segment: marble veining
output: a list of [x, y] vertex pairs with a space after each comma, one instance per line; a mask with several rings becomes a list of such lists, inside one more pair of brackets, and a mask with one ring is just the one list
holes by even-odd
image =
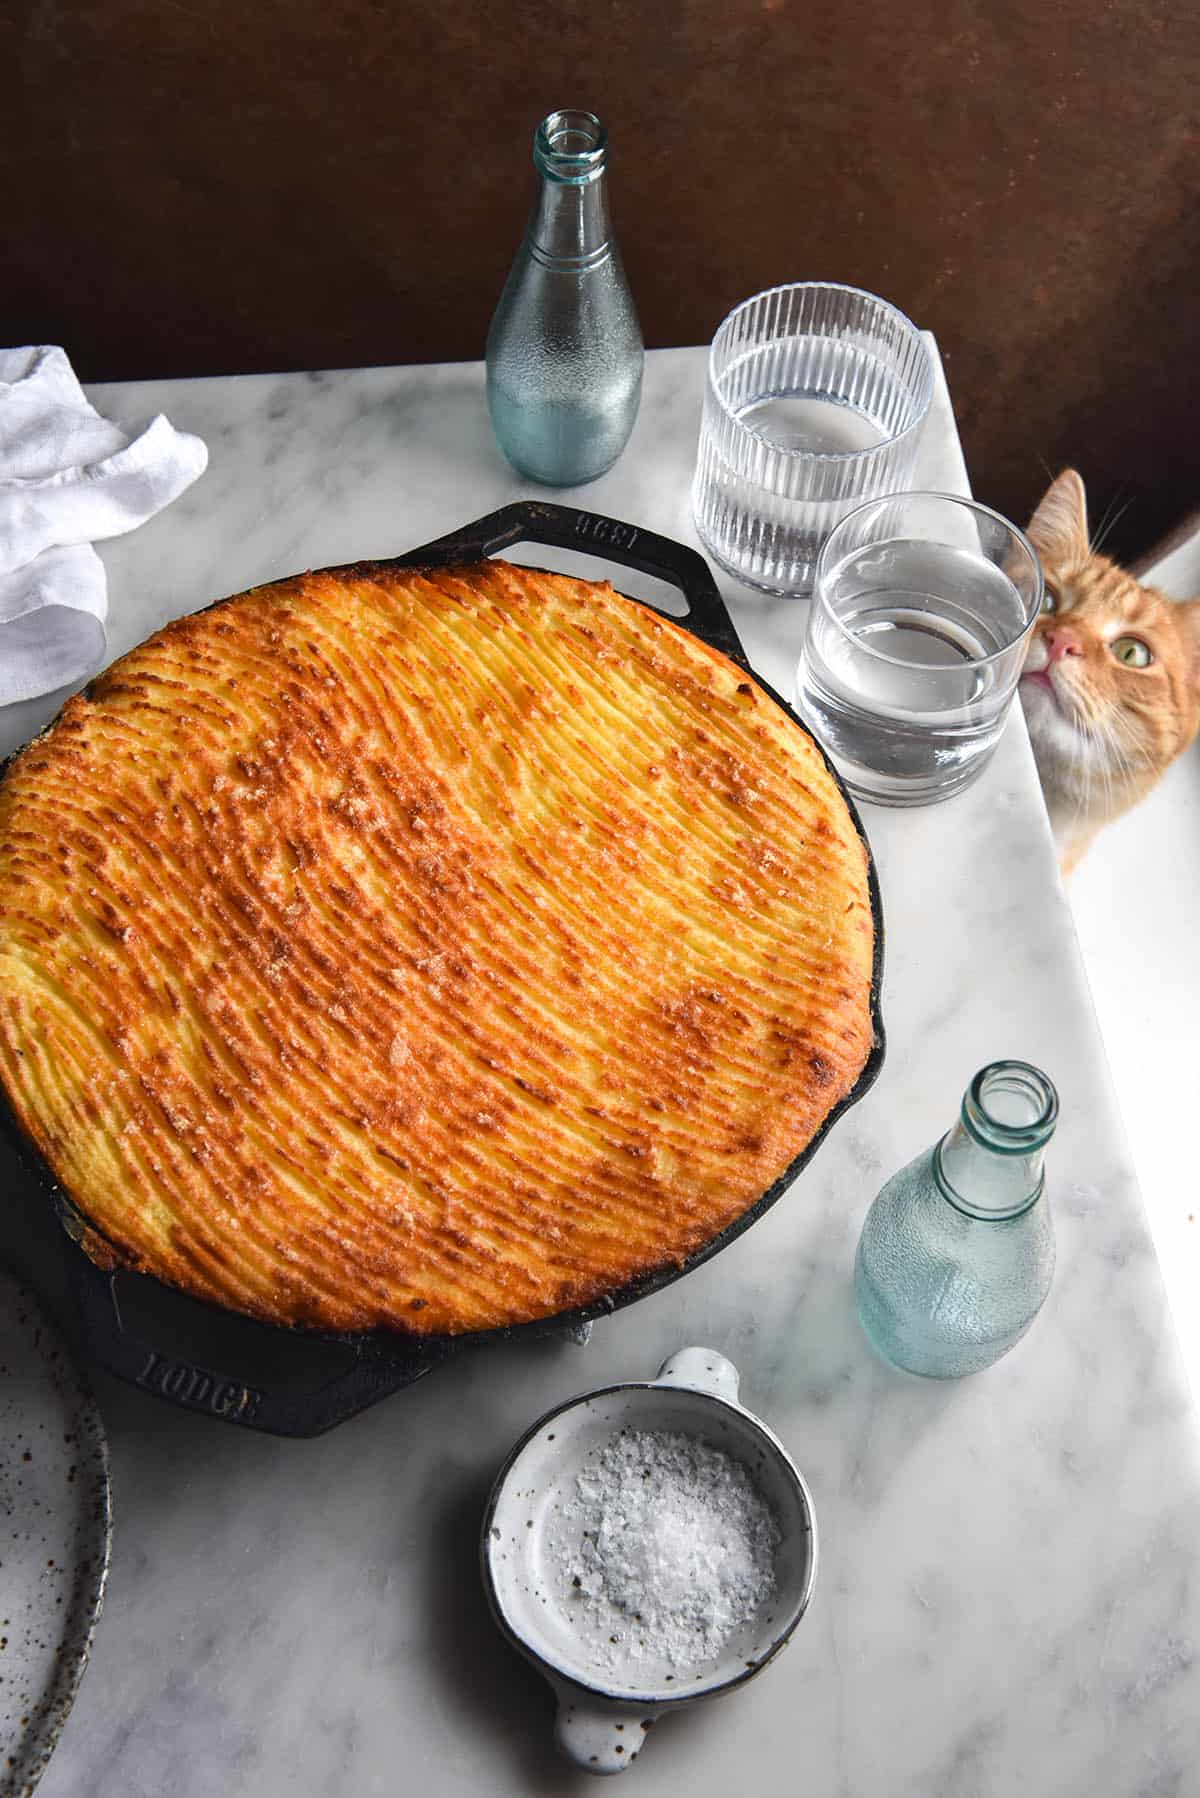
[[[638, 1792], [918, 1798], [1200, 1791], [1200, 1588], [1197, 1581], [1200, 1442], [1103, 1061], [1023, 729], [1015, 716], [984, 779], [948, 804], [918, 812], [864, 811], [880, 871], [889, 934], [884, 1009], [891, 1050], [876, 1088], [831, 1135], [790, 1195], [718, 1258], [666, 1291], [595, 1327], [590, 1347], [530, 1342], [471, 1352], [324, 1439], [289, 1444], [233, 1430], [101, 1379], [118, 1521], [108, 1599], [86, 1681], [41, 1789], [45, 1798], [313, 1798], [418, 1791], [440, 1798], [579, 1793], [595, 1789], [554, 1755], [550, 1693], [492, 1628], [477, 1574], [476, 1534], [490, 1480], [517, 1435], [543, 1410], [590, 1385], [636, 1377], [685, 1343], [711, 1343], [742, 1369], [744, 1401], [777, 1430], [810, 1483], [823, 1559], [810, 1611], [780, 1661], [734, 1696], [659, 1723], [629, 1779]], [[114, 386], [92, 392], [98, 407], [125, 423], [158, 410], [209, 441], [211, 469], [181, 501], [134, 536], [105, 546], [114, 655], [172, 615], [292, 569], [403, 551], [528, 490], [504, 465], [487, 428], [479, 365]], [[879, 1182], [947, 1126], [969, 1075], [1006, 1054], [1042, 1064], [1059, 1085], [1063, 1117], [1047, 1160], [1060, 1257], [1055, 1288], [1029, 1336], [997, 1367], [962, 1383], [925, 1383], [876, 1361], [854, 1319], [851, 1275], [858, 1230]], [[693, 541], [687, 501], [700, 409], [703, 351], [652, 353], [631, 447], [579, 503]], [[723, 580], [752, 660], [788, 693], [804, 620], [800, 605], [756, 598]], [[962, 492], [966, 478], [941, 378], [917, 479]], [[8, 748], [50, 715], [47, 702], [0, 716]]]

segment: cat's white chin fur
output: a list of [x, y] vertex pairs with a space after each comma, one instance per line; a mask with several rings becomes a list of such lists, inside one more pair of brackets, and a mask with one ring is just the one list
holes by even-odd
[[1019, 694], [1052, 828], [1061, 853], [1074, 849], [1077, 856], [1107, 819], [1123, 808], [1127, 799], [1103, 743], [1077, 727], [1051, 691], [1041, 683], [1022, 678]]
[[1019, 693], [1029, 733], [1041, 772], [1058, 776], [1080, 767], [1095, 771], [1099, 746], [1075, 725], [1054, 693], [1042, 683], [1025, 678], [1020, 682]]

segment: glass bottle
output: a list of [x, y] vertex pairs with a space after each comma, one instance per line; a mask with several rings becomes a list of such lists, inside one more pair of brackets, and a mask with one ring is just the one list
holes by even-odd
[[572, 486], [598, 477], [618, 458], [632, 431], [640, 399], [644, 354], [640, 326], [609, 224], [606, 176], [607, 132], [592, 113], [562, 110], [548, 116], [535, 132], [533, 158], [540, 182], [527, 233], [509, 275], [488, 334], [486, 354], [488, 408], [500, 447], [516, 469], [537, 482]]
[[901, 1170], [883, 1187], [867, 1215], [858, 1248], [855, 1282], [859, 1316], [869, 1339], [885, 1358], [913, 1373], [952, 1378], [984, 1369], [1005, 1354], [1029, 1328], [1049, 1291], [1054, 1269], [1054, 1235], [1044, 1188], [1043, 1151], [1054, 1130], [1059, 1104], [1054, 1086], [1042, 1072], [1020, 1060], [994, 1062], [977, 1074], [964, 1095], [959, 1120], [941, 1141]]

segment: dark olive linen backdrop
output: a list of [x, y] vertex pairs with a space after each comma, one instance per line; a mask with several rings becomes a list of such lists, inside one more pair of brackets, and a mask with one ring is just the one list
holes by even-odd
[[611, 128], [613, 214], [649, 346], [708, 341], [727, 308], [761, 287], [796, 278], [844, 279], [890, 297], [940, 339], [978, 495], [1023, 519], [1051, 470], [1073, 461], [1087, 478], [1097, 508], [1125, 505], [1111, 542], [1133, 555], [1200, 501], [1200, 133], [1200, 10], [1192, 0], [867, 0], [677, 0], [673, 3], [464, 0], [412, 7], [378, 0], [12, 0], [0, 13], [0, 160], [6, 244], [0, 292], [0, 341], [63, 341], [85, 380], [475, 358], [528, 209], [532, 126], [550, 108], [575, 104], [597, 110]]

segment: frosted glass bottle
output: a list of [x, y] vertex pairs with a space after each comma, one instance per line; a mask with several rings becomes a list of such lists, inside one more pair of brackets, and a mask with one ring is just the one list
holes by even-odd
[[895, 1175], [882, 1189], [867, 1215], [858, 1249], [855, 1278], [858, 1313], [868, 1337], [885, 1358], [913, 1373], [951, 1378], [979, 1371], [1002, 1357], [1027, 1331], [1049, 1292], [1054, 1270], [1054, 1237], [1044, 1186], [1043, 1153], [1056, 1125], [1058, 1102], [1054, 1086], [1042, 1072], [1020, 1061], [1000, 1061], [981, 1070], [964, 1095], [959, 1120], [942, 1140]]
[[540, 185], [526, 235], [508, 278], [487, 336], [487, 402], [499, 445], [516, 470], [542, 484], [574, 485], [595, 479], [617, 460], [631, 433], [640, 401], [644, 355], [640, 326], [609, 224], [606, 175], [607, 135], [599, 120], [587, 112], [564, 111], [551, 114], [536, 129], [533, 154]]

